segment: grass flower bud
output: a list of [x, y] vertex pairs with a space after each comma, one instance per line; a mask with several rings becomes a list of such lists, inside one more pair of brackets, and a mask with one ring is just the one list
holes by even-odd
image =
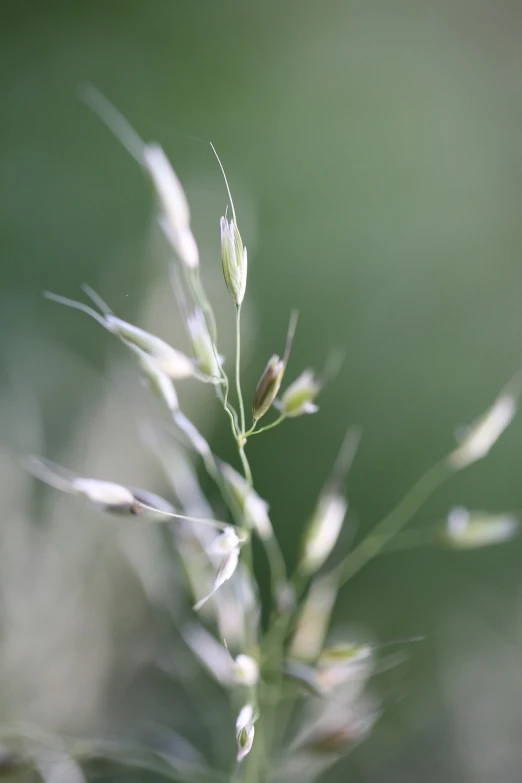
[[184, 190], [165, 153], [159, 145], [152, 144], [144, 146], [143, 155], [143, 163], [153, 182], [163, 215], [162, 226], [166, 235], [181, 263], [191, 270], [199, 266], [199, 255], [197, 245], [190, 227], [190, 211]]
[[173, 348], [163, 340], [133, 325], [112, 316], [107, 316], [107, 328], [129, 346], [137, 347], [155, 361], [159, 370], [172, 379], [176, 380], [185, 379], [193, 376], [196, 368], [193, 361], [183, 353]]
[[507, 392], [500, 395], [490, 409], [470, 427], [467, 433], [458, 447], [450, 456], [450, 461], [456, 469], [461, 469], [486, 456], [504, 431], [512, 421], [517, 411], [517, 399], [514, 393]]
[[291, 654], [293, 658], [311, 661], [316, 659], [322, 648], [327, 631], [332, 610], [334, 606], [337, 594], [337, 584], [335, 579], [328, 575], [317, 578], [313, 581], [302, 608], [291, 647]]
[[36, 478], [61, 491], [85, 497], [91, 504], [100, 509], [120, 513], [132, 513], [135, 501], [133, 492], [127, 487], [111, 482], [88, 478], [79, 477], [70, 471], [47, 460], [31, 457], [27, 464], [28, 469]]
[[354, 697], [350, 690], [341, 688], [335, 693], [335, 698], [322, 700], [324, 706], [316, 712], [316, 721], [305, 729], [298, 743], [299, 749], [313, 755], [341, 755], [350, 751], [356, 745], [368, 737], [380, 715], [380, 709], [378, 703], [371, 697], [364, 695]]
[[368, 645], [344, 644], [324, 649], [317, 660], [315, 666], [308, 665], [298, 660], [290, 660], [285, 662], [285, 674], [309, 691], [318, 695], [325, 696], [349, 681], [357, 683], [357, 691], [361, 690], [364, 686], [373, 669], [373, 649]]
[[203, 312], [200, 308], [196, 308], [193, 314], [187, 317], [187, 324], [191, 340], [193, 352], [199, 363], [199, 367], [203, 373], [212, 378], [219, 379], [221, 372], [221, 367], [222, 359], [217, 354], [217, 350], [212, 341]]
[[254, 710], [251, 704], [247, 704], [241, 709], [236, 722], [236, 736], [238, 753], [237, 754], [237, 761], [241, 763], [250, 752], [253, 745], [255, 731], [254, 724]]
[[221, 466], [221, 472], [224, 478], [228, 488], [234, 500], [237, 504], [241, 512], [245, 515], [247, 524], [254, 529], [261, 539], [267, 540], [273, 536], [273, 529], [268, 514], [269, 506], [248, 484], [244, 477], [243, 477], [229, 465], [224, 462]]
[[85, 497], [91, 505], [100, 510], [122, 515], [138, 515], [153, 519], [165, 519], [172, 516], [174, 510], [171, 504], [157, 495], [146, 490], [131, 488], [112, 482], [89, 478], [80, 477], [65, 469], [47, 460], [32, 457], [27, 464], [27, 468], [36, 478], [61, 491]]
[[261, 539], [266, 541], [273, 537], [273, 529], [268, 515], [269, 505], [251, 488], [246, 500], [245, 509], [248, 521]]
[[227, 526], [223, 532], [217, 537], [207, 551], [211, 555], [217, 555], [221, 556], [229, 554], [241, 545], [245, 539], [238, 537], [235, 529], [231, 526]]
[[236, 683], [249, 687], [256, 685], [259, 679], [259, 666], [256, 660], [250, 656], [244, 654], [240, 654], [235, 658], [234, 665], [234, 676]]
[[199, 263], [198, 249], [190, 228], [190, 211], [184, 190], [163, 149], [158, 144], [145, 144], [123, 115], [96, 88], [90, 87], [84, 91], [84, 100], [102, 120], [132, 156], [143, 167], [150, 177], [154, 186], [161, 209], [167, 236], [181, 262], [190, 269], [196, 268]]
[[318, 408], [314, 401], [322, 388], [322, 384], [316, 379], [312, 370], [305, 370], [285, 391], [279, 406], [282, 413], [287, 417], [296, 417], [305, 414], [311, 414], [317, 412]]
[[133, 494], [128, 488], [111, 482], [86, 478], [74, 478], [72, 482], [73, 491], [87, 498], [91, 504], [98, 507], [103, 510], [110, 511], [114, 513], [131, 513], [134, 506], [135, 499]]
[[482, 512], [471, 512], [462, 507], [456, 507], [449, 512], [445, 528], [440, 539], [446, 546], [457, 549], [473, 549], [503, 543], [510, 540], [519, 532], [519, 521], [515, 516], [508, 514], [490, 514]]
[[285, 351], [282, 359], [277, 355], [273, 355], [268, 362], [258, 384], [252, 406], [252, 411], [254, 422], [260, 419], [271, 407], [275, 400], [280, 388], [289, 358], [297, 324], [298, 317], [298, 313], [294, 311], [291, 314], [286, 340]]
[[318, 660], [318, 665], [322, 667], [326, 666], [339, 665], [345, 666], [346, 665], [352, 666], [361, 662], [370, 659], [372, 655], [372, 647], [367, 644], [344, 643], [346, 644], [337, 644], [323, 649]]
[[306, 751], [319, 755], [340, 755], [346, 753], [367, 737], [373, 727], [374, 720], [368, 721], [358, 721], [354, 719], [353, 721], [347, 721], [342, 725], [330, 729], [323, 732], [319, 732], [305, 745]]
[[345, 517], [348, 505], [344, 497], [336, 493], [327, 493], [320, 498], [317, 508], [308, 526], [304, 541], [304, 550], [301, 563], [301, 569], [308, 574], [315, 572], [323, 565], [336, 543]]
[[222, 263], [223, 273], [226, 285], [231, 296], [237, 306], [240, 306], [243, 300], [246, 288], [247, 276], [247, 251], [243, 244], [236, 222], [234, 218], [228, 221], [226, 217], [222, 217], [220, 222], [221, 230], [221, 241]]
[[338, 687], [349, 680], [357, 680], [363, 685], [371, 673], [373, 666], [373, 655], [372, 648], [366, 644], [341, 644], [324, 649], [319, 657], [316, 666], [316, 682], [322, 693], [327, 693]]
[[183, 353], [173, 348], [160, 338], [115, 316], [100, 296], [88, 286], [83, 286], [84, 291], [100, 309], [101, 313], [80, 302], [48, 292], [45, 293], [46, 298], [69, 307], [80, 310], [96, 320], [103, 327], [115, 335], [129, 347], [139, 349], [156, 362], [159, 370], [172, 379], [184, 379], [194, 375], [196, 368], [193, 361]]
[[228, 552], [222, 559], [219, 566], [211, 592], [203, 598], [194, 606], [194, 610], [197, 611], [211, 598], [224, 583], [230, 579], [236, 570], [238, 565], [240, 549], [238, 545], [237, 547]]
[[215, 580], [213, 591], [214, 592], [223, 584], [231, 578], [237, 567], [239, 559], [239, 546], [227, 553], [221, 562]]
[[285, 369], [285, 362], [277, 355], [273, 355], [268, 362], [258, 384], [254, 397], [252, 408], [252, 412], [254, 420], [260, 419], [271, 407], [279, 391], [282, 381]]
[[140, 349], [134, 346], [129, 345], [137, 355], [139, 360], [142, 371], [152, 390], [160, 400], [173, 413], [179, 410], [179, 404], [177, 394], [174, 386], [170, 377], [160, 370], [155, 360]]

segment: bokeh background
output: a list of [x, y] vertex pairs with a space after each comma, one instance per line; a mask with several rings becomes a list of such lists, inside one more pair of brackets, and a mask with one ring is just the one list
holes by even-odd
[[[347, 356], [340, 375], [321, 397], [321, 414], [291, 423], [251, 443], [250, 453], [259, 491], [271, 502], [273, 522], [290, 564], [295, 560], [300, 532], [349, 424], [362, 426], [363, 441], [348, 482], [353, 524], [360, 533], [375, 524], [423, 471], [451, 448], [455, 430], [484, 410], [522, 362], [522, 230], [520, 216], [522, 193], [522, 7], [515, 0], [347, 1], [99, 0], [6, 0], [0, 9], [0, 355], [1, 377], [0, 715], [3, 726], [22, 719], [57, 731], [130, 737], [150, 724], [186, 730], [206, 745], [220, 719], [206, 703], [206, 683], [195, 704], [174, 678], [170, 665], [182, 654], [169, 607], [182, 587], [159, 537], [136, 526], [123, 527], [33, 484], [19, 467], [18, 455], [34, 450], [82, 472], [168, 492], [166, 480], [139, 436], [142, 421], [159, 413], [147, 403], [128, 356], [92, 321], [41, 299], [45, 288], [76, 298], [83, 281], [98, 289], [120, 316], [160, 331], [182, 347], [184, 338], [169, 287], [165, 250], [153, 226], [153, 197], [137, 165], [78, 97], [83, 84], [93, 83], [119, 107], [144, 138], [163, 144], [189, 194], [202, 255], [203, 275], [216, 304], [229, 357], [234, 317], [220, 275], [218, 220], [227, 202], [223, 182], [207, 142], [214, 141], [229, 176], [250, 258], [244, 378], [251, 391], [269, 355], [282, 349], [290, 307], [302, 313], [289, 373], [321, 366], [332, 346]], [[374, 562], [341, 591], [334, 620], [366, 631], [380, 641], [421, 634], [426, 640], [409, 648], [407, 660], [373, 683], [386, 708], [369, 739], [324, 776], [327, 781], [518, 781], [522, 773], [522, 594], [520, 541], [510, 545], [462, 554], [427, 550], [389, 554]], [[520, 510], [522, 424], [516, 420], [488, 459], [457, 475], [418, 515], [416, 524], [434, 524], [455, 504], [490, 510]], [[181, 400], [223, 457], [235, 460], [225, 422], [207, 389], [181, 388]], [[93, 770], [107, 779], [143, 780], [146, 773]]]

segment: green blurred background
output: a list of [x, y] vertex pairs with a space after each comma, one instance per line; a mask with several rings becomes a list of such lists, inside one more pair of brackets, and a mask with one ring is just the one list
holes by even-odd
[[[41, 508], [50, 498], [20, 475], [12, 454], [35, 448], [58, 460], [67, 450], [72, 468], [165, 490], [152, 458], [140, 444], [135, 425], [146, 407], [129, 362], [93, 322], [41, 299], [45, 288], [76, 298], [82, 281], [95, 286], [121, 317], [158, 327], [182, 344], [161, 244], [151, 226], [154, 202], [139, 168], [79, 98], [81, 86], [91, 82], [109, 97], [145, 138], [164, 145], [190, 197], [204, 274], [230, 342], [233, 316], [220, 275], [218, 220], [227, 201], [220, 173], [206, 141], [213, 140], [228, 172], [250, 261], [247, 314], [246, 385], [252, 391], [269, 355], [282, 350], [289, 310], [296, 306], [301, 315], [289, 372], [293, 377], [305, 366], [321, 368], [331, 347], [340, 347], [347, 357], [338, 379], [322, 394], [320, 415], [289, 423], [249, 446], [259, 492], [270, 500], [274, 525], [290, 562], [295, 558], [299, 532], [327, 475], [348, 424], [360, 424], [364, 438], [348, 484], [354, 524], [362, 531], [374, 525], [422, 472], [452, 447], [455, 429], [480, 414], [522, 363], [522, 230], [519, 210], [522, 197], [522, 6], [513, 0], [410, 2], [168, 0], [3, 1], [0, 28], [0, 323], [3, 543], [3, 616], [0, 712], [7, 722], [15, 716], [44, 722], [52, 704], [58, 715], [49, 724], [83, 731], [147, 720], [184, 721], [188, 708], [174, 685], [147, 663], [147, 645], [171, 644], [167, 619], [152, 612], [124, 562], [106, 554], [104, 524], [88, 512], [50, 531]], [[335, 621], [365, 629], [381, 642], [420, 633], [426, 641], [409, 649], [408, 661], [375, 683], [386, 709], [369, 740], [325, 776], [329, 781], [518, 781], [522, 773], [522, 618], [521, 543], [463, 555], [427, 550], [390, 554], [376, 561], [342, 590]], [[456, 476], [417, 517], [418, 524], [436, 522], [455, 504], [490, 510], [521, 509], [520, 452], [522, 426], [517, 419], [488, 459]], [[225, 423], [208, 393], [198, 391], [181, 397], [224, 458], [235, 459]], [[74, 634], [68, 585], [77, 583], [83, 620]], [[48, 580], [55, 581], [46, 601], [39, 599]], [[153, 549], [146, 572], [155, 572]], [[103, 636], [103, 654], [92, 640]]]

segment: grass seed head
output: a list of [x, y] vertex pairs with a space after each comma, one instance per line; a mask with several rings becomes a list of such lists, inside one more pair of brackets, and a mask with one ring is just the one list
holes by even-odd
[[144, 166], [151, 178], [158, 198], [162, 214], [161, 224], [166, 235], [181, 263], [189, 269], [197, 268], [199, 264], [199, 255], [197, 245], [190, 227], [190, 211], [184, 190], [163, 149], [158, 144], [148, 144], [143, 151], [143, 160]]
[[304, 541], [304, 550], [301, 565], [302, 570], [306, 573], [313, 573], [321, 567], [332, 551], [336, 543], [341, 530], [348, 506], [347, 502], [343, 496], [337, 493], [327, 493], [320, 498], [317, 508], [308, 526]]
[[261, 539], [267, 540], [273, 536], [273, 529], [268, 514], [269, 508], [268, 503], [259, 496], [249, 485], [243, 476], [239, 474], [236, 470], [226, 463], [222, 463], [221, 468], [221, 472], [228, 488], [241, 513], [245, 515], [245, 520], [249, 527], [253, 528]]
[[243, 654], [239, 654], [235, 659], [234, 664], [234, 676], [236, 683], [249, 687], [256, 685], [259, 680], [259, 666], [256, 660], [251, 656]]
[[450, 461], [456, 469], [461, 469], [486, 456], [504, 431], [511, 423], [517, 411], [517, 396], [513, 393], [507, 392], [499, 396], [491, 408], [469, 428], [468, 432], [460, 444], [450, 456]]
[[440, 537], [440, 541], [447, 546], [456, 549], [473, 549], [503, 543], [512, 539], [519, 532], [519, 520], [512, 514], [490, 514], [482, 512], [471, 512], [462, 507], [455, 507], [448, 515], [446, 525]]
[[250, 753], [253, 745], [255, 732], [254, 723], [254, 710], [252, 704], [246, 704], [241, 710], [238, 716], [236, 723], [237, 757], [237, 762], [242, 762], [246, 756]]
[[194, 362], [182, 352], [172, 347], [162, 339], [149, 333], [142, 329], [113, 316], [106, 316], [107, 328], [129, 346], [135, 346], [152, 358], [157, 364], [158, 369], [173, 380], [185, 379], [193, 376], [196, 369]]
[[217, 349], [212, 340], [203, 311], [198, 306], [191, 315], [187, 319], [187, 325], [191, 340], [193, 352], [199, 363], [199, 369], [206, 375], [212, 378], [219, 379], [221, 374], [221, 364], [222, 360], [217, 353]]
[[237, 307], [240, 306], [244, 298], [246, 288], [247, 276], [247, 250], [244, 248], [242, 240], [234, 218], [229, 221], [226, 217], [222, 217], [220, 222], [221, 230], [221, 246], [223, 274], [227, 288]]
[[145, 379], [154, 393], [167, 408], [173, 413], [179, 410], [179, 404], [177, 394], [174, 386], [170, 377], [162, 371], [155, 360], [136, 346], [129, 344], [129, 347], [136, 353]]
[[281, 411], [285, 416], [290, 418], [299, 416], [305, 414], [311, 414], [317, 412], [318, 408], [314, 401], [321, 390], [322, 384], [316, 379], [313, 370], [305, 370], [284, 392], [279, 406]]
[[252, 405], [252, 412], [254, 420], [258, 420], [267, 413], [274, 402], [279, 391], [282, 381], [285, 369], [285, 362], [277, 355], [273, 355], [268, 362], [257, 386]]

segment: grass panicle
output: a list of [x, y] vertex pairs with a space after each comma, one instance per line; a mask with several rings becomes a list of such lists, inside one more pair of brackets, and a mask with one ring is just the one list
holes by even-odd
[[[487, 455], [516, 414], [520, 382], [518, 375], [452, 450], [413, 485], [400, 502], [347, 552], [343, 552], [341, 530], [351, 526], [345, 481], [356, 452], [361, 433], [351, 428], [302, 536], [295, 572], [290, 574], [278, 540], [278, 527], [269, 518], [269, 505], [258, 493], [248, 457], [248, 440], [294, 418], [318, 412], [316, 398], [337, 370], [337, 361], [331, 361], [321, 377], [306, 368], [280, 394], [298, 318], [292, 313], [283, 358], [274, 353], [263, 371], [253, 398], [252, 421], [248, 423], [243, 391], [241, 312], [247, 285], [247, 258], [227, 177], [219, 159], [233, 217], [220, 217], [223, 280], [235, 306], [235, 359], [227, 363], [219, 352], [216, 319], [201, 278], [199, 253], [190, 226], [190, 209], [184, 189], [162, 147], [144, 142], [112, 105], [91, 88], [85, 98], [149, 176], [156, 194], [157, 216], [172, 247], [172, 280], [195, 358], [188, 357], [162, 339], [116, 317], [97, 293], [83, 287], [93, 306], [53, 294], [45, 294], [51, 300], [86, 313], [130, 348], [145, 379], [163, 404], [164, 412], [183, 441], [194, 451], [221, 492], [229, 512], [225, 521], [178, 512], [172, 503], [149, 492], [101, 480], [80, 477], [43, 459], [32, 458], [27, 465], [32, 474], [57, 490], [84, 498], [99, 511], [171, 523], [176, 532], [180, 558], [187, 577], [188, 605], [195, 609], [180, 631], [187, 644], [229, 694], [232, 712], [236, 715], [236, 750], [227, 772], [205, 768], [182, 779], [213, 779], [262, 783], [310, 753], [333, 762], [368, 736], [380, 712], [368, 685], [378, 668], [379, 645], [369, 646], [364, 640], [332, 639], [331, 617], [340, 589], [371, 560], [409, 539], [414, 546], [439, 545], [464, 550], [508, 541], [519, 531], [516, 515], [452, 509], [444, 526], [404, 531], [427, 500], [453, 474]], [[210, 383], [227, 419], [237, 451], [237, 466], [224, 463], [180, 406], [173, 381]], [[271, 574], [271, 591], [262, 610], [254, 560], [253, 536], [263, 545]], [[273, 411], [276, 418], [259, 428], [260, 419]], [[295, 714], [301, 728], [295, 732]]]

